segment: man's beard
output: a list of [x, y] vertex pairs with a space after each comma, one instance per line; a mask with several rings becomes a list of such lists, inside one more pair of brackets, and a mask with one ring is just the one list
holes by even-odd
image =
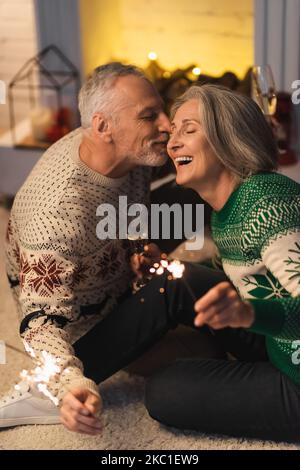
[[144, 150], [137, 159], [138, 163], [138, 165], [155, 167], [158, 166], [163, 166], [167, 161], [168, 159], [167, 148], [155, 151], [153, 148], [153, 143], [150, 143], [147, 149]]

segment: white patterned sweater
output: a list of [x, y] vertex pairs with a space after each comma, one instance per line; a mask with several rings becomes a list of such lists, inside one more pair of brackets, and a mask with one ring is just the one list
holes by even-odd
[[[97, 394], [99, 389], [94, 382], [83, 376], [83, 364], [75, 357], [72, 344], [106, 316], [117, 302], [117, 298], [129, 288], [132, 275], [129, 264], [129, 248], [125, 240], [99, 240], [96, 234], [96, 226], [100, 219], [96, 214], [97, 207], [102, 203], [111, 203], [118, 212], [119, 196], [126, 195], [129, 203], [148, 203], [151, 170], [146, 167], [138, 167], [123, 178], [116, 179], [108, 178], [90, 169], [79, 159], [79, 146], [83, 136], [80, 127], [52, 145], [42, 156], [17, 194], [13, 206], [7, 232], [7, 273], [20, 315], [20, 335], [38, 358], [44, 350], [59, 361], [60, 372], [48, 385], [49, 392], [60, 402], [67, 390], [76, 386], [82, 386]], [[89, 306], [101, 305], [96, 313], [88, 312]]]

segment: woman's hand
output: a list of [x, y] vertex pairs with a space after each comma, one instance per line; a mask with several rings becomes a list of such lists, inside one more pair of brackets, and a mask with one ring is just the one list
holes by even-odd
[[142, 279], [145, 275], [149, 275], [149, 270], [155, 262], [159, 262], [161, 258], [161, 251], [157, 245], [153, 243], [144, 246], [144, 254], [137, 254], [132, 255], [131, 260], [131, 268], [134, 273], [138, 279]]
[[250, 303], [242, 300], [236, 291], [229, 282], [222, 282], [212, 288], [202, 297], [195, 303], [194, 308], [196, 312], [196, 317], [194, 321], [195, 326], [200, 327], [206, 324], [214, 329], [221, 329], [226, 327], [239, 328], [248, 328], [253, 324], [255, 316], [254, 309]]
[[84, 388], [79, 387], [73, 389], [64, 396], [60, 412], [60, 418], [63, 425], [70, 431], [92, 435], [99, 434], [102, 430], [103, 427], [97, 414], [99, 414], [102, 409], [102, 402], [101, 398], [88, 390]]

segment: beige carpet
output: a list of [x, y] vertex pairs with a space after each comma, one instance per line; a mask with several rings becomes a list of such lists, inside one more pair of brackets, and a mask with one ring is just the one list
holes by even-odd
[[[101, 385], [101, 391], [104, 402], [104, 418], [106, 425], [102, 436], [92, 437], [72, 433], [66, 430], [62, 425], [42, 426], [23, 426], [0, 431], [0, 450], [25, 449], [58, 449], [129, 450], [170, 450], [231, 449], [300, 449], [298, 445], [242, 439], [236, 439], [224, 437], [209, 436], [193, 432], [184, 432], [162, 426], [149, 417], [143, 405], [144, 380], [136, 376], [131, 376], [122, 371], [118, 373]], [[8, 214], [0, 207], [1, 252], [0, 267], [0, 338], [10, 345], [21, 350], [22, 346], [17, 336], [17, 321], [14, 305], [9, 292], [3, 264], [3, 237]], [[7, 365], [0, 365], [0, 395], [17, 381], [18, 373], [24, 368], [29, 367], [30, 362], [25, 355], [8, 347], [7, 352]]]

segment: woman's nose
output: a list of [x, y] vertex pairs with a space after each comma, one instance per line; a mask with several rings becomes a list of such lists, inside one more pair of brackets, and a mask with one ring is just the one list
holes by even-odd
[[177, 136], [175, 133], [171, 134], [167, 145], [167, 147], [168, 151], [177, 152], [175, 151], [182, 147], [183, 144], [181, 144], [177, 137]]

